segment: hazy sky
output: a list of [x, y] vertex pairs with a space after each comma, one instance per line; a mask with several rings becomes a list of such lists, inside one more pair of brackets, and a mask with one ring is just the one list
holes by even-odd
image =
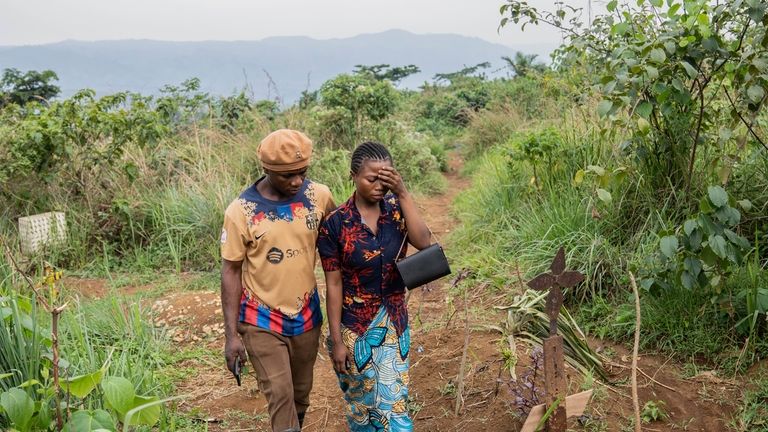
[[[132, 39], [149, 39], [179, 41], [221, 40], [257, 40], [272, 36], [302, 35], [322, 39], [344, 37], [393, 29], [401, 29], [417, 33], [455, 33], [513, 46], [535, 43], [557, 44], [561, 37], [556, 30], [542, 26], [526, 28], [524, 33], [510, 25], [498, 32], [500, 0], [208, 0], [3, 0], [0, 15], [0, 45], [20, 45], [56, 42], [67, 39], [88, 40]], [[531, 0], [531, 5], [552, 9], [553, 1]], [[571, 0], [572, 5], [586, 7], [588, 0]]]

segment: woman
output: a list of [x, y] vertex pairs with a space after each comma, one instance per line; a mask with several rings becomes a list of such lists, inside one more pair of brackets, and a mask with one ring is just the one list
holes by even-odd
[[328, 216], [320, 226], [318, 243], [327, 285], [327, 311], [330, 331], [328, 347], [348, 408], [347, 419], [351, 431], [413, 431], [413, 426], [407, 410], [408, 358], [410, 343], [404, 283], [395, 265], [396, 261], [406, 255], [405, 243], [410, 243], [420, 250], [430, 245], [430, 233], [400, 175], [394, 167], [391, 156], [385, 147], [379, 143], [365, 142], [357, 147], [352, 155], [351, 175], [356, 187], [352, 197]]

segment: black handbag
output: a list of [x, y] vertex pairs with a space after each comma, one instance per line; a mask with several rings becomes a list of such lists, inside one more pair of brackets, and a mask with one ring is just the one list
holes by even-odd
[[[448, 261], [440, 244], [434, 243], [428, 247], [419, 251], [396, 262], [397, 268], [406, 285], [407, 289], [411, 290], [418, 287], [450, 274], [451, 272]], [[401, 252], [407, 237], [403, 239], [400, 249]]]

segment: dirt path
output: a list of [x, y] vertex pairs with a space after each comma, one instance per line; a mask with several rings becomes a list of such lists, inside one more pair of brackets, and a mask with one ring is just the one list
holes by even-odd
[[[454, 309], [447, 292], [449, 279], [445, 279], [415, 292], [409, 303], [412, 330], [410, 407], [413, 412], [417, 430], [431, 431], [490, 430], [505, 430], [511, 416], [499, 414], [508, 411], [503, 401], [490, 396], [500, 391], [496, 383], [501, 365], [497, 343], [500, 335], [487, 332], [473, 334], [468, 352], [471, 357], [465, 381], [465, 410], [458, 418], [453, 415], [456, 392], [456, 380], [464, 342], [464, 323], [452, 313]], [[180, 362], [177, 367], [196, 371], [194, 375], [179, 385], [177, 393], [189, 395], [179, 407], [209, 424], [209, 430], [268, 430], [266, 401], [258, 391], [255, 376], [246, 377], [242, 388], [235, 387], [231, 376], [217, 363], [193, 358]], [[220, 306], [217, 292], [196, 292], [192, 293], [171, 293], [156, 301], [153, 307], [160, 317], [158, 323], [170, 326], [172, 339], [182, 344], [202, 344], [209, 349], [219, 351], [223, 343]], [[315, 368], [315, 382], [311, 397], [312, 404], [306, 418], [304, 432], [346, 431], [344, 415], [345, 408], [336, 378], [326, 352], [322, 347]], [[454, 159], [446, 176], [448, 187], [445, 194], [418, 198], [418, 202], [431, 229], [443, 243], [457, 222], [451, 211], [452, 203], [458, 193], [468, 186], [468, 180], [459, 176], [460, 160]], [[446, 248], [450, 256], [450, 244]]]
[[[521, 423], [515, 414], [514, 397], [510, 391], [510, 377], [502, 353], [507, 344], [496, 329], [503, 325], [506, 316], [492, 307], [508, 301], [510, 293], [492, 293], [480, 286], [468, 290], [470, 337], [465, 375], [464, 403], [459, 415], [454, 415], [458, 375], [465, 337], [464, 300], [451, 295], [446, 279], [415, 292], [409, 303], [412, 337], [410, 403], [417, 431], [518, 431]], [[237, 386], [222, 364], [223, 330], [218, 287], [212, 286], [204, 290], [176, 289], [149, 301], [158, 317], [158, 324], [167, 327], [172, 341], [186, 353], [173, 367], [178, 375], [189, 377], [178, 383], [177, 393], [186, 396], [177, 407], [211, 431], [269, 431], [266, 403], [252, 374], [244, 377], [242, 388]], [[740, 383], [705, 372], [685, 379], [682, 366], [658, 355], [642, 354], [639, 367], [647, 374], [639, 377], [641, 405], [647, 401], [661, 401], [668, 420], [649, 424], [646, 430], [658, 430], [723, 431], [737, 403]], [[625, 384], [631, 359], [624, 347], [593, 339], [591, 344], [605, 356], [616, 386], [598, 385], [586, 416], [581, 419], [581, 428], [574, 418], [570, 425], [578, 430], [605, 431], [623, 430], [632, 414], [630, 388]], [[322, 348], [314, 369], [315, 382], [304, 432], [345, 431], [344, 403], [326, 351]], [[446, 246], [447, 255], [451, 256], [451, 245], [446, 243], [447, 235], [458, 223], [450, 207], [457, 194], [468, 186], [468, 181], [457, 174], [460, 161], [453, 159], [447, 178], [449, 186], [445, 194], [418, 198], [418, 202], [429, 225]], [[527, 346], [519, 342], [516, 372], [519, 377], [530, 363]], [[95, 280], [81, 280], [82, 292], [99, 296], [104, 285]], [[583, 379], [569, 369], [571, 392], [579, 392]], [[125, 294], [135, 295], [148, 287], [124, 287]]]

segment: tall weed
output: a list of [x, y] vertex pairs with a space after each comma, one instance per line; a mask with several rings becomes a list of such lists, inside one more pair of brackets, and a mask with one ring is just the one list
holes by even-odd
[[155, 394], [163, 391], [157, 384], [155, 374], [163, 365], [163, 353], [170, 349], [169, 342], [161, 329], [155, 328], [149, 312], [138, 303], [130, 301], [117, 295], [111, 295], [102, 300], [83, 302], [76, 298], [71, 299], [71, 309], [63, 315], [60, 338], [62, 346], [62, 355], [71, 366], [66, 370], [70, 376], [92, 372], [98, 369], [109, 360], [109, 374], [129, 379], [141, 394]]

